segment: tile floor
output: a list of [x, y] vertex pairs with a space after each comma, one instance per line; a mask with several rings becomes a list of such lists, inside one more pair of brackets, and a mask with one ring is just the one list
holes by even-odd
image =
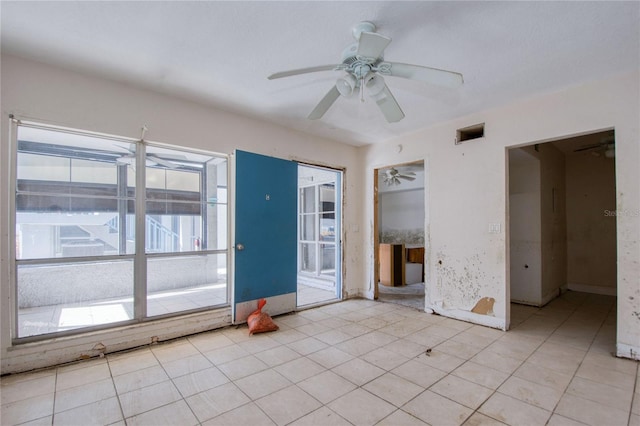
[[379, 296], [379, 300], [383, 302], [397, 303], [402, 305], [412, 307], [417, 309], [424, 310], [425, 302], [425, 288], [424, 283], [419, 283], [409, 284], [402, 286], [387, 286], [380, 283], [378, 284]]
[[335, 291], [331, 291], [316, 287], [300, 283], [297, 283], [297, 305], [300, 307], [331, 301], [337, 300], [337, 295], [336, 297]]
[[512, 305], [512, 331], [505, 332], [424, 313], [406, 306], [362, 300], [350, 300], [275, 318], [280, 331], [250, 337], [245, 326], [231, 327], [79, 363], [1, 378], [1, 424], [58, 425], [330, 425], [599, 425], [640, 425], [639, 362], [612, 357], [615, 339], [615, 298], [568, 292], [542, 309]]

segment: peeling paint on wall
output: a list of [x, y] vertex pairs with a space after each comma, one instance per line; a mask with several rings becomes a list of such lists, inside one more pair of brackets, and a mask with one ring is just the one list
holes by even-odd
[[491, 297], [484, 297], [479, 300], [471, 311], [478, 314], [487, 315], [493, 315], [493, 308], [495, 301], [495, 299]]

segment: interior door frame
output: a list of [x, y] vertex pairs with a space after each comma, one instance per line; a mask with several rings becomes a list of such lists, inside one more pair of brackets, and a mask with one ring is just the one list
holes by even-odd
[[[504, 330], [507, 331], [511, 328], [511, 261], [510, 257], [511, 239], [511, 223], [510, 200], [509, 186], [510, 176], [510, 150], [556, 142], [562, 143], [563, 140], [596, 134], [613, 130], [615, 139], [615, 126], [611, 126], [575, 133], [557, 135], [553, 137], [541, 140], [536, 140], [504, 147], [505, 161], [505, 217], [504, 221], [505, 225], [505, 288], [505, 319]], [[619, 298], [615, 305], [616, 313], [616, 321], [620, 321], [619, 312], [621, 311]], [[619, 269], [616, 269], [616, 295], [619, 290]], [[618, 168], [617, 163], [614, 163], [614, 175], [617, 180]], [[616, 251], [619, 247], [618, 242], [617, 223], [616, 224]], [[614, 187], [614, 191], [617, 205], [618, 199], [618, 192]], [[617, 250], [616, 257], [619, 261], [619, 253]], [[618, 332], [616, 330], [616, 346]]]
[[428, 260], [430, 251], [427, 229], [429, 218], [428, 211], [426, 207], [429, 203], [428, 178], [427, 160], [423, 158], [398, 163], [383, 165], [377, 167], [373, 169], [373, 204], [374, 208], [373, 215], [373, 258], [374, 260], [373, 265], [374, 269], [373, 274], [374, 279], [373, 288], [373, 299], [377, 300], [379, 296], [380, 266], [380, 258], [379, 254], [380, 240], [379, 234], [380, 228], [379, 205], [380, 201], [378, 184], [380, 171], [387, 168], [414, 165], [422, 162], [425, 182], [423, 188], [425, 202], [425, 224], [424, 234], [425, 256], [423, 260], [424, 264], [424, 271], [423, 278], [425, 286], [425, 308], [428, 294], [427, 291], [427, 284], [428, 280], [427, 273]]
[[[344, 203], [346, 187], [346, 168], [342, 167], [316, 163], [302, 160], [291, 160], [302, 166], [306, 166], [318, 168], [339, 173], [339, 197], [336, 208], [335, 213], [340, 219], [339, 233], [338, 235], [339, 239], [336, 243], [336, 250], [340, 252], [336, 257], [340, 264], [336, 266], [336, 286], [339, 287], [339, 294], [336, 300], [329, 300], [328, 303], [344, 300], [345, 291], [343, 285], [346, 272], [345, 264], [343, 243], [345, 239], [344, 212]], [[302, 310], [317, 306], [317, 304], [307, 306], [297, 307], [297, 309]]]

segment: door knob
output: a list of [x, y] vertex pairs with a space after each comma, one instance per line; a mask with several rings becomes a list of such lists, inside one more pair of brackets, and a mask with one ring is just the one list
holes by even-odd
[[245, 248], [243, 244], [239, 243], [240, 244], [236, 244], [235, 248], [237, 249], [235, 250], [241, 251], [245, 249], [243, 248]]

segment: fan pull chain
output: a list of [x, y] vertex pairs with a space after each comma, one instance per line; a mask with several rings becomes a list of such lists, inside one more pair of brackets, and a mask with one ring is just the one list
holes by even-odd
[[365, 76], [361, 77], [360, 92], [360, 99], [364, 104], [364, 86], [365, 84], [364, 77]]

